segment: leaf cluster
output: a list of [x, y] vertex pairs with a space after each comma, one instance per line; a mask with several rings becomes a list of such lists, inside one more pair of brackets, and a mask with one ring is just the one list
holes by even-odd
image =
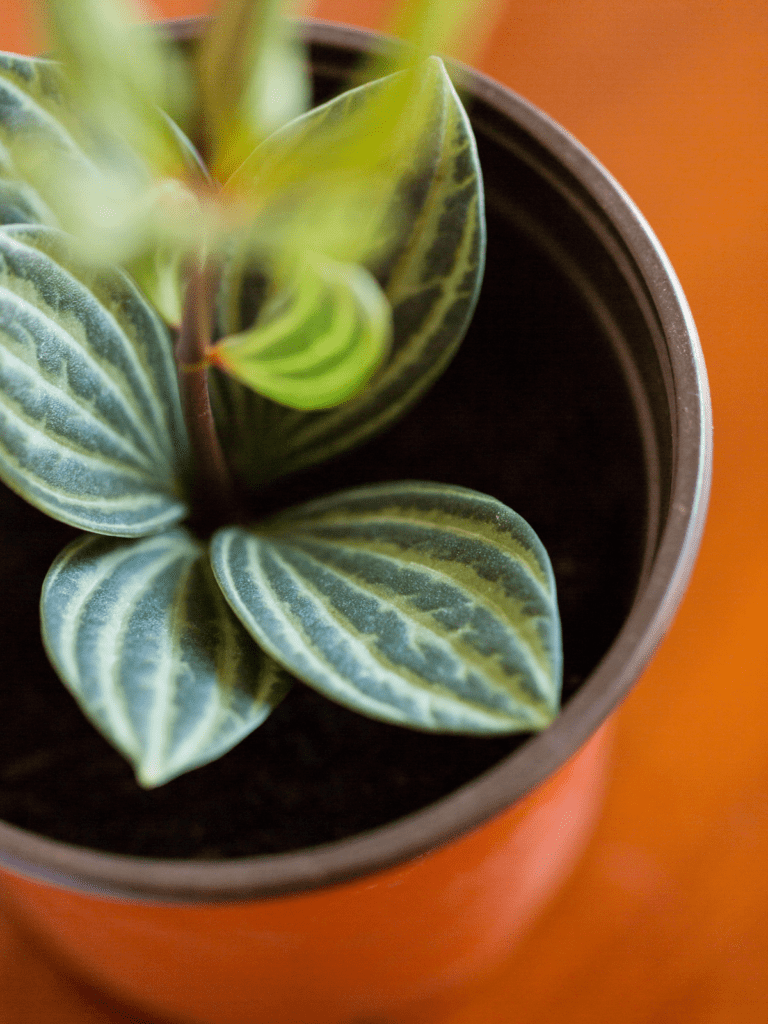
[[470, 122], [441, 60], [426, 53], [441, 22], [429, 4], [415, 5], [417, 53], [390, 73], [307, 112], [307, 62], [276, 1], [227, 3], [190, 64], [153, 31], [132, 29], [122, 2], [50, 0], [48, 11], [59, 61], [0, 56], [0, 478], [34, 505], [86, 532], [58, 556], [45, 581], [41, 603], [43, 640], [52, 663], [91, 721], [133, 763], [139, 783], [153, 787], [220, 756], [264, 721], [296, 678], [365, 715], [421, 730], [492, 734], [544, 728], [557, 711], [561, 671], [560, 634], [552, 569], [538, 537], [518, 515], [491, 497], [447, 484], [400, 481], [333, 494], [264, 519], [257, 498], [266, 483], [354, 448], [401, 416], [445, 369], [468, 327], [482, 278], [485, 237], [482, 180]]

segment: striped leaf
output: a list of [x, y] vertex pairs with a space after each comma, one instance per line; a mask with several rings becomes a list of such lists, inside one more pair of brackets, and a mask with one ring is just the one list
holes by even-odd
[[137, 536], [157, 531], [181, 519], [188, 512], [181, 488], [186, 464], [186, 439], [170, 342], [163, 324], [126, 275], [117, 270], [93, 270], [70, 254], [67, 237], [51, 228], [15, 226], [0, 231], [0, 477], [23, 497], [53, 517], [92, 532], [120, 536]]
[[[383, 173], [359, 177], [359, 194], [355, 202], [354, 179], [338, 170], [347, 190], [333, 193], [335, 144], [343, 161], [350, 155], [338, 142], [339, 128], [347, 119], [357, 131], [363, 122], [362, 114], [383, 88], [381, 80], [352, 91], [309, 113], [264, 143], [254, 156], [272, 167], [287, 163], [286, 179], [301, 198], [300, 211], [304, 243], [316, 251], [349, 262], [359, 255], [381, 284], [393, 308], [393, 342], [388, 359], [362, 394], [338, 407], [316, 413], [287, 410], [223, 377], [214, 382], [217, 417], [242, 479], [254, 484], [323, 460], [359, 444], [401, 416], [443, 372], [464, 335], [476, 301], [483, 270], [485, 241], [482, 183], [473, 134], [465, 112], [441, 62], [433, 57], [422, 66], [419, 131], [407, 135], [407, 153], [395, 145]], [[244, 261], [233, 260], [224, 276], [220, 300], [221, 333], [231, 334], [254, 322], [264, 278]], [[302, 166], [306, 175], [327, 185], [306, 196], [297, 177]], [[375, 205], [370, 195], [371, 182], [386, 183]], [[328, 194], [342, 203], [335, 212], [326, 208]], [[377, 127], [368, 125], [367, 137], [377, 136]], [[368, 240], [368, 251], [360, 251], [360, 239]], [[285, 215], [285, 205], [277, 205], [278, 214]], [[330, 154], [321, 145], [326, 138]]]
[[33, 189], [24, 183], [0, 179], [0, 225], [17, 224], [55, 224], [55, 219], [53, 215]]
[[53, 665], [90, 720], [133, 765], [140, 785], [151, 788], [220, 757], [263, 722], [286, 693], [291, 681], [277, 664], [257, 647], [229, 609], [212, 575], [205, 548], [185, 530], [179, 528], [135, 542], [90, 536], [75, 541], [56, 559], [44, 583], [41, 605], [44, 642]]
[[561, 680], [560, 631], [551, 566], [539, 539], [521, 518], [497, 500], [459, 487], [406, 482], [359, 488], [296, 507], [260, 528], [227, 527], [213, 536], [211, 556], [216, 576], [235, 612], [260, 645], [297, 676], [333, 700], [369, 716], [423, 730], [462, 733], [503, 733], [544, 728], [557, 712]]
[[98, 174], [96, 166], [86, 154], [84, 147], [94, 144], [65, 97], [63, 77], [59, 63], [49, 60], [24, 57], [0, 52], [0, 177], [17, 189], [23, 198], [21, 221], [13, 221], [6, 214], [2, 223], [54, 223], [50, 208], [59, 206], [54, 200], [60, 189], [59, 178], [64, 170], [68, 178], [79, 181], [81, 188]]
[[58, 62], [43, 58], [33, 58], [0, 51], [0, 138], [4, 144], [0, 161], [0, 169], [6, 175], [13, 169], [7, 149], [16, 136], [46, 138], [55, 148], [81, 153], [80, 117], [74, 114], [64, 91], [64, 79]]
[[142, 151], [130, 147], [130, 134], [118, 135], [119, 118], [96, 130], [80, 108], [73, 108], [61, 63], [0, 53], [0, 223], [42, 223], [69, 231], [79, 240], [81, 251], [104, 262], [128, 264], [169, 322], [175, 322], [179, 305], [177, 264], [186, 248], [198, 241], [200, 225], [196, 199], [185, 193], [180, 180], [204, 181], [207, 174], [193, 145], [171, 118], [159, 109], [152, 112], [153, 134], [162, 139], [162, 169], [168, 177], [156, 181]]
[[263, 395], [294, 409], [318, 409], [336, 405], [353, 396], [366, 384], [386, 353], [391, 337], [390, 306], [374, 278], [362, 267], [314, 257], [307, 253], [299, 264], [290, 286], [271, 307], [265, 308], [253, 328], [225, 339], [210, 353], [216, 365]]

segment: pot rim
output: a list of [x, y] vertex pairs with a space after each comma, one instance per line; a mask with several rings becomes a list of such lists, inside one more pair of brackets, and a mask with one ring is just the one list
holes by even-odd
[[[599, 162], [560, 125], [522, 98], [480, 72], [459, 66], [463, 88], [521, 127], [569, 170], [611, 223], [641, 275], [666, 339], [671, 375], [670, 413], [675, 447], [669, 508], [653, 559], [622, 628], [606, 655], [548, 729], [532, 738], [493, 768], [431, 805], [377, 829], [320, 846], [279, 854], [206, 861], [148, 858], [98, 852], [49, 839], [0, 821], [0, 866], [51, 884], [101, 896], [162, 903], [225, 902], [303, 893], [385, 870], [451, 842], [513, 805], [564, 764], [598, 728], [639, 677], [671, 623], [690, 576], [702, 537], [711, 481], [711, 406], [705, 365], [691, 313], [675, 273], [651, 229], [630, 198]], [[360, 52], [382, 47], [382, 36], [359, 29], [307, 18], [304, 36], [311, 43]], [[191, 37], [200, 21], [196, 18], [170, 23], [177, 38]]]

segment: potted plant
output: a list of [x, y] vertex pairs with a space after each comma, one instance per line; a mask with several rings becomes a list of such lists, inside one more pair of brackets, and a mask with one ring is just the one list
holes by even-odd
[[[579, 850], [596, 804], [600, 771], [599, 739], [563, 768], [637, 676], [672, 615], [697, 547], [706, 503], [708, 412], [704, 368], [683, 298], [651, 234], [624, 196], [574, 141], [531, 108], [479, 76], [466, 76], [489, 208], [489, 256], [484, 293], [466, 342], [437, 385], [388, 432], [355, 452], [259, 490], [262, 512], [299, 506], [300, 513], [278, 513], [259, 543], [284, 544], [299, 521], [304, 534], [328, 513], [328, 502], [306, 506], [307, 497], [346, 489], [331, 514], [365, 511], [398, 480], [445, 480], [454, 505], [493, 492], [495, 517], [511, 504], [524, 509], [552, 553], [565, 635], [565, 708], [556, 722], [537, 737], [484, 739], [428, 736], [358, 718], [298, 686], [233, 753], [150, 794], [140, 791], [37, 667], [43, 688], [26, 691], [12, 732], [37, 735], [26, 749], [16, 737], [3, 777], [11, 781], [4, 841], [4, 901], [70, 965], [153, 1012], [196, 1021], [401, 1019], [463, 982], [502, 951]], [[285, 331], [298, 303], [335, 287], [356, 302], [356, 338], [368, 337], [368, 376], [382, 346], [381, 307], [368, 279], [317, 262], [274, 267], [263, 250], [221, 247], [217, 315], [229, 340], [212, 355], [196, 347], [214, 279], [205, 260], [196, 271], [179, 258], [190, 208], [207, 227], [209, 183], [191, 148], [157, 119], [162, 157], [174, 146], [197, 188], [158, 190], [171, 216], [148, 215], [134, 236], [118, 219], [124, 261], [171, 321], [183, 308], [175, 282], [190, 279], [180, 361], [183, 383], [216, 362], [247, 377], [266, 332]], [[104, 685], [68, 668], [84, 605], [79, 580], [92, 589], [94, 567], [139, 557], [138, 581], [178, 556], [196, 585], [176, 602], [186, 608], [203, 592], [203, 618], [227, 615], [221, 592], [268, 653], [302, 674], [247, 601], [241, 608], [234, 542], [252, 543], [247, 529], [223, 530], [203, 499], [229, 489], [212, 458], [195, 529], [218, 538], [217, 589], [179, 534], [143, 530], [149, 541], [76, 540], [48, 577], [43, 600], [48, 649], [69, 686], [87, 692]], [[11, 150], [26, 176], [4, 192], [22, 226], [6, 228], [6, 258], [21, 306], [43, 288], [29, 263], [47, 259], [90, 288], [115, 321], [136, 301], [61, 252], [60, 236], [28, 224], [51, 215], [36, 150]], [[218, 380], [218, 427], [241, 478], [269, 482], [278, 457], [300, 469], [298, 434], [330, 436], [322, 412], [271, 416], [223, 378]], [[337, 91], [368, 42], [361, 34], [313, 26], [313, 67], [319, 96]], [[48, 761], [65, 784], [48, 803], [35, 793], [34, 768], [76, 735], [80, 762], [101, 776], [101, 785]], [[17, 526], [16, 554], [26, 556], [25, 529], [43, 563], [64, 537], [6, 494], [7, 517]], [[301, 252], [307, 231], [284, 202], [279, 217], [261, 217], [262, 238], [279, 237], [280, 251]], [[111, 611], [88, 621], [102, 660], [141, 661], [116, 634]], [[378, 207], [342, 180], [332, 199], [357, 226]], [[248, 417], [277, 439], [265, 461], [237, 424], [245, 404]], [[152, 758], [136, 757], [146, 784], [181, 763], [155, 746]], [[555, 617], [549, 612], [549, 704], [559, 681]], [[427, 857], [417, 858], [497, 815], [523, 796], [527, 798], [479, 831]], [[334, 234], [321, 191], [311, 196], [321, 230]], [[284, 677], [272, 669], [258, 696], [262, 706]], [[287, 374], [270, 376], [262, 359], [260, 387], [285, 387]], [[209, 138], [203, 148], [228, 171], [236, 156], [218, 153]], [[151, 607], [134, 633], [145, 644], [153, 627]], [[241, 523], [244, 497], [232, 489], [232, 522]], [[166, 362], [159, 372], [165, 401], [174, 392]], [[280, 135], [275, 180], [290, 165]], [[411, 544], [402, 573], [429, 550]], [[211, 85], [208, 110], [231, 110]], [[381, 154], [363, 147], [361, 159], [378, 169]], [[120, 592], [127, 608], [136, 608], [136, 586]], [[329, 193], [319, 148], [309, 150]], [[164, 436], [184, 429], [165, 414]], [[60, 737], [41, 742], [42, 720]], [[178, 498], [174, 491], [157, 513], [159, 521]], [[249, 333], [257, 300], [259, 337]], [[417, 106], [417, 127], [434, 110]], [[119, 321], [123, 338], [138, 316]], [[207, 965], [190, 978], [189, 961]], [[51, 771], [40, 774], [50, 795]]]

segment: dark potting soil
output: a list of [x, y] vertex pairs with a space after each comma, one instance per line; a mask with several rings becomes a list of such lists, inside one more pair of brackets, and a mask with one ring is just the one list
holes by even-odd
[[[52, 558], [76, 532], [48, 519], [0, 486], [0, 642], [4, 666], [0, 697], [0, 818], [53, 838], [96, 849], [147, 856], [215, 858], [279, 852], [334, 840], [381, 825], [425, 806], [491, 767], [525, 740], [525, 736], [494, 739], [428, 735], [368, 720], [337, 706], [299, 683], [267, 722], [225, 757], [149, 793], [138, 787], [127, 764], [89, 725], [48, 665], [39, 640], [38, 600], [41, 583]], [[637, 581], [645, 527], [647, 485], [637, 420], [620, 367], [588, 303], [540, 249], [491, 212], [487, 270], [479, 312], [456, 360], [423, 402], [394, 428], [355, 453], [281, 485], [286, 504], [354, 484], [383, 480], [420, 479], [460, 484], [494, 495], [521, 513], [538, 532], [551, 554], [558, 584], [565, 650], [565, 700], [575, 691], [607, 649], [626, 615]]]

